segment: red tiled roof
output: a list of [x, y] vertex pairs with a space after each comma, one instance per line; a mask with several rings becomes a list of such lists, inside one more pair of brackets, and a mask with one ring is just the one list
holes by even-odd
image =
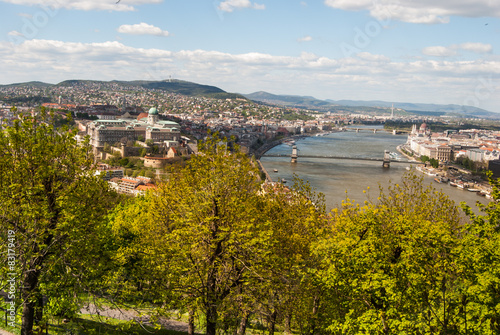
[[141, 113], [137, 116], [137, 120], [139, 120], [143, 118], [147, 118], [149, 114], [147, 113], [141, 112], [143, 113]]
[[147, 190], [156, 188], [156, 186], [152, 184], [149, 184], [145, 185], [141, 185], [137, 186], [136, 190], [142, 191], [143, 190]]

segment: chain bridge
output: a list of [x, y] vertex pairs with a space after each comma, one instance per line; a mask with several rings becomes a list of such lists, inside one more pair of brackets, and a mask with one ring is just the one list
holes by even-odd
[[[371, 161], [382, 162], [383, 167], [389, 168], [391, 163], [419, 164], [423, 164], [421, 162], [413, 161], [404, 161], [393, 159], [391, 157], [389, 151], [385, 150], [383, 157], [379, 158], [355, 157], [344, 156], [324, 155], [300, 155], [300, 158], [319, 159], [325, 159], [348, 160], [367, 161]], [[292, 163], [297, 163], [299, 157], [298, 154], [298, 150], [296, 146], [292, 146], [292, 155], [278, 154], [265, 154], [261, 157], [290, 157]]]

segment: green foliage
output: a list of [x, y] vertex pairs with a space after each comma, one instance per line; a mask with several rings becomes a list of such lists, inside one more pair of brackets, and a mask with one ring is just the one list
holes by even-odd
[[76, 112], [78, 113], [73, 113], [75, 118], [79, 119], [90, 120], [98, 120], [98, 117], [95, 115], [90, 115], [86, 112]]
[[111, 147], [109, 143], [104, 143], [103, 150], [104, 152], [112, 154], [113, 153]]
[[127, 157], [123, 157], [125, 158], [121, 158], [118, 162], [118, 165], [121, 166], [127, 166], [129, 163], [129, 159]]
[[318, 316], [314, 306], [319, 303], [320, 293], [311, 275], [317, 267], [318, 259], [311, 254], [311, 246], [319, 237], [325, 225], [325, 215], [324, 195], [316, 194], [307, 183], [303, 183], [300, 179], [294, 177], [294, 186], [290, 189], [285, 187], [281, 184], [269, 184], [264, 186], [259, 209], [268, 235], [266, 248], [269, 252], [261, 264], [261, 279], [255, 283], [253, 288], [246, 288], [255, 301], [253, 308], [261, 310], [267, 320], [269, 333], [273, 333], [278, 320], [281, 320], [286, 332], [291, 332], [292, 326], [299, 326], [311, 333], [317, 332], [315, 320]]
[[486, 167], [480, 162], [476, 162], [467, 157], [463, 156], [460, 156], [456, 161], [456, 163], [462, 166], [466, 169], [473, 172], [477, 172], [480, 171]]
[[[36, 314], [44, 322], [51, 316], [75, 318], [80, 306], [78, 295], [83, 291], [105, 294], [120, 303], [156, 307], [153, 317], [188, 313], [206, 327], [206, 334], [231, 333], [243, 335], [247, 326], [258, 327], [259, 331], [312, 334], [500, 334], [500, 221], [500, 181], [492, 179], [494, 203], [478, 206], [483, 215], [477, 215], [467, 206], [462, 206], [469, 219], [465, 220], [451, 200], [431, 187], [424, 187], [423, 178], [407, 173], [400, 184], [391, 184], [373, 203], [369, 199], [362, 205], [346, 201], [342, 207], [326, 215], [323, 197], [297, 178], [291, 188], [278, 184], [262, 184], [257, 164], [239, 151], [237, 146], [227, 147], [227, 140], [214, 135], [199, 144], [200, 154], [181, 164], [168, 167], [169, 179], [143, 197], [128, 198], [106, 215], [116, 200], [103, 181], [94, 176], [93, 159], [88, 142], [76, 146], [75, 133], [64, 126], [56, 131], [51, 122], [54, 117], [43, 112], [39, 118], [24, 116], [11, 127], [3, 126], [0, 135], [0, 219], [2, 240], [7, 240], [10, 231], [15, 232], [16, 267], [12, 270], [4, 259], [0, 273], [1, 288], [6, 286], [10, 270], [20, 279], [18, 305], [23, 304], [23, 334], [27, 334]], [[82, 324], [71, 323], [66, 328], [91, 333], [143, 332], [133, 324], [110, 325], [76, 320]], [[153, 170], [144, 169], [139, 158], [122, 158], [117, 152], [109, 161], [127, 167], [126, 174], [152, 176]], [[437, 161], [422, 155], [422, 160], [434, 165]]]
[[145, 172], [145, 176], [149, 178], [154, 178], [155, 176], [154, 172], [151, 170], [146, 170]]
[[362, 207], [347, 201], [341, 210], [332, 211], [332, 229], [317, 246], [316, 253], [322, 261], [322, 270], [317, 273], [325, 286], [326, 303], [325, 310], [326, 316], [324, 327], [334, 333], [355, 334], [359, 333], [382, 334], [386, 333], [409, 334], [428, 334], [432, 333], [453, 334], [462, 332], [465, 316], [461, 305], [462, 299], [461, 277], [463, 273], [459, 261], [460, 218], [458, 210], [452, 201], [431, 187], [425, 188], [422, 179], [410, 174], [404, 177], [402, 184], [390, 186], [386, 192], [381, 191], [377, 204], [367, 203]]
[[500, 321], [499, 317], [500, 299], [500, 204], [500, 181], [493, 178], [490, 172], [489, 180], [493, 190], [492, 195], [494, 200], [486, 205], [478, 203], [478, 208], [482, 214], [475, 214], [470, 207], [462, 202], [462, 207], [471, 220], [464, 227], [464, 237], [461, 241], [461, 261], [465, 274], [463, 278], [464, 292], [464, 301], [467, 306], [468, 316], [467, 321], [469, 329], [474, 331], [478, 334], [500, 334]]
[[430, 165], [434, 168], [438, 168], [439, 164], [439, 161], [437, 159], [433, 158], [429, 159], [429, 161]]
[[107, 256], [104, 237], [107, 229], [102, 218], [113, 200], [106, 183], [94, 174], [93, 159], [88, 141], [78, 146], [75, 138], [76, 132], [65, 127], [54, 129], [54, 114], [47, 114], [42, 107], [40, 116], [23, 115], [10, 126], [2, 124], [0, 131], [0, 200], [2, 204], [0, 211], [0, 237], [4, 242], [10, 236], [16, 264], [9, 264], [6, 257], [2, 259], [0, 275], [1, 288], [5, 286], [11, 272], [18, 278], [15, 303], [22, 309], [22, 334], [30, 334], [35, 316], [42, 321], [44, 310], [43, 297], [47, 297], [51, 303], [51, 310], [66, 304], [66, 298], [75, 300], [73, 292], [100, 286], [99, 275], [107, 266], [97, 261], [94, 255], [100, 255], [104, 261]]
[[[255, 206], [259, 184], [258, 171], [246, 156], [237, 151], [232, 153], [215, 137], [199, 145], [201, 154], [191, 159], [184, 168], [172, 171], [169, 181], [159, 186], [157, 191], [146, 196], [148, 205], [143, 216], [133, 220], [117, 219], [114, 224], [115, 230], [119, 236], [127, 231], [135, 232], [138, 244], [131, 249], [127, 247], [120, 252], [121, 260], [141, 258], [139, 269], [148, 269], [146, 273], [135, 276], [142, 281], [136, 285], [147, 291], [154, 290], [155, 301], [182, 309], [199, 309], [204, 312], [207, 322], [207, 333], [213, 333], [219, 321], [219, 312], [234, 287], [246, 282], [248, 269], [258, 259], [261, 230], [256, 228], [258, 223], [255, 217]], [[127, 211], [137, 212], [136, 204], [132, 203]]]
[[290, 112], [284, 112], [283, 115], [281, 119], [286, 120], [304, 120], [302, 121], [314, 120], [315, 118], [311, 116], [301, 113], [294, 112], [288, 111]]

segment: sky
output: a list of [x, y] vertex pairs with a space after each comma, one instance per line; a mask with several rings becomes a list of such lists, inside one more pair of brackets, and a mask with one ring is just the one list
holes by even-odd
[[319, 99], [379, 100], [401, 102], [469, 105], [500, 113], [500, 1], [496, 0], [285, 0], [40, 0], [0, 0], [0, 84], [39, 81], [55, 83], [71, 79], [104, 80], [152, 80], [179, 79], [218, 87], [226, 91], [246, 94], [261, 91], [277, 94], [312, 96]]

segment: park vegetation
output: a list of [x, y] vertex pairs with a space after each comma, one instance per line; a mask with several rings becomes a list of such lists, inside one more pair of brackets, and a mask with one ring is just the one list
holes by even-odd
[[[0, 217], [2, 249], [0, 288], [8, 293], [13, 286], [14, 297], [5, 300], [3, 307], [15, 306], [15, 322], [22, 335], [28, 335], [59, 318], [72, 322], [79, 319], [83, 301], [92, 298], [95, 305], [133, 307], [145, 314], [134, 323], [147, 322], [129, 333], [160, 333], [161, 319], [185, 316], [189, 333], [224, 334], [277, 333], [300, 334], [500, 334], [500, 204], [495, 201], [479, 206], [479, 214], [465, 205], [460, 209], [443, 194], [424, 184], [423, 179], [410, 172], [399, 182], [379, 191], [374, 199], [369, 196], [363, 204], [347, 200], [339, 208], [327, 213], [323, 197], [298, 178], [291, 187], [263, 182], [256, 162], [213, 134], [199, 145], [199, 154], [182, 165], [172, 166], [168, 179], [143, 197], [118, 198], [94, 172], [94, 163], [88, 141], [77, 145], [74, 132], [66, 126], [56, 129], [50, 121], [53, 116], [43, 111], [38, 117], [23, 116], [12, 125], [3, 125], [0, 134]], [[491, 178], [494, 199], [500, 199], [500, 184]]]

